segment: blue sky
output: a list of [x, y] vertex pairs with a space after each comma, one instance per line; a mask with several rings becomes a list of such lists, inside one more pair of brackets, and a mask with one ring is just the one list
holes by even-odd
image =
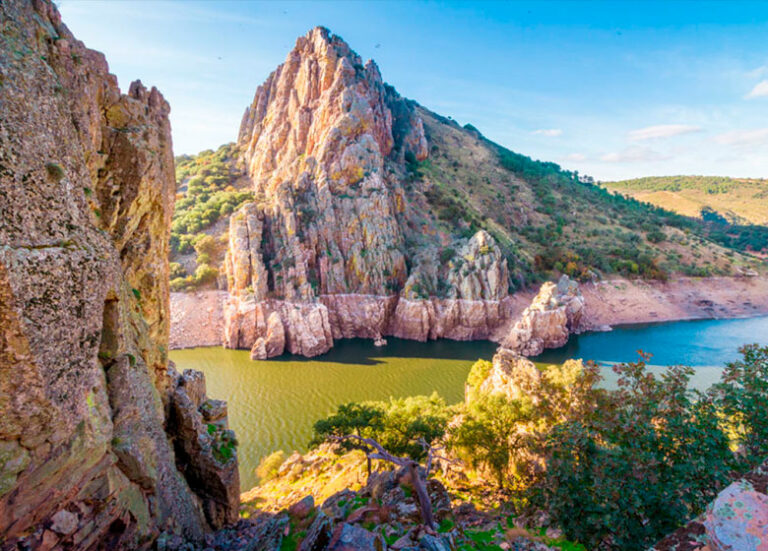
[[135, 78], [159, 87], [171, 104], [175, 152], [194, 153], [235, 139], [243, 110], [251, 101], [256, 88], [286, 56], [301, 33], [322, 24], [345, 39], [364, 59], [375, 58], [385, 80], [426, 107], [463, 123], [472, 123], [489, 138], [519, 152], [606, 180], [650, 175], [697, 174], [768, 177], [768, 2], [490, 2], [283, 2], [215, 1], [195, 2], [59, 0], [63, 20], [87, 46], [104, 52], [123, 89]]

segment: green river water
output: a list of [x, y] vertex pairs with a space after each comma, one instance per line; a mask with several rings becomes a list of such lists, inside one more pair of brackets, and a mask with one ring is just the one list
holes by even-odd
[[[170, 356], [180, 370], [191, 368], [205, 372], [209, 397], [228, 400], [230, 426], [237, 432], [242, 488], [247, 489], [256, 484], [254, 470], [261, 458], [276, 450], [303, 451], [310, 437], [313, 422], [333, 411], [338, 404], [351, 401], [376, 400], [437, 392], [450, 404], [462, 400], [464, 382], [472, 364], [478, 358], [490, 359], [498, 345], [484, 341], [460, 342], [443, 340], [424, 343], [389, 338], [387, 346], [380, 348], [365, 340], [340, 340], [328, 354], [311, 359], [287, 355], [270, 361], [250, 361], [248, 351], [205, 348], [172, 351]], [[713, 320], [627, 326], [604, 333], [589, 333], [573, 337], [563, 349], [547, 351], [535, 361], [554, 363], [577, 357], [609, 363], [636, 359], [638, 348], [654, 354], [652, 363], [660, 365], [685, 364], [698, 368], [693, 383], [696, 387], [705, 387], [718, 379], [724, 363], [736, 359], [739, 345], [749, 342], [768, 344], [768, 317], [740, 320]], [[606, 368], [606, 385], [612, 385], [611, 371]]]

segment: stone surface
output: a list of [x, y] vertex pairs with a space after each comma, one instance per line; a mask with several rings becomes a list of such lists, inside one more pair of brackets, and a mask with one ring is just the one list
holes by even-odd
[[705, 513], [669, 535], [652, 547], [651, 551], [763, 551], [768, 550], [768, 461], [764, 463], [723, 489], [708, 506]]
[[[242, 120], [238, 143], [254, 189], [255, 200], [242, 206], [230, 219], [228, 251], [225, 262], [230, 297], [224, 309], [224, 343], [226, 347], [250, 349], [253, 359], [271, 358], [284, 352], [312, 356], [328, 351], [336, 338], [371, 338], [383, 344], [385, 335], [421, 340], [443, 337], [466, 340], [490, 337], [509, 317], [501, 302], [508, 297], [509, 277], [506, 259], [491, 235], [482, 229], [469, 237], [457, 237], [449, 248], [435, 237], [427, 239], [413, 228], [426, 209], [407, 192], [408, 162], [426, 159], [428, 150], [424, 127], [415, 106], [384, 83], [374, 62], [365, 63], [342, 39], [319, 27], [300, 38], [286, 60], [258, 89]], [[411, 245], [414, 230], [423, 243]]]
[[[102, 54], [88, 49], [72, 35], [49, 0], [11, 0], [0, 3], [0, 194], [0, 535], [0, 548], [137, 548], [149, 545], [162, 530], [200, 542], [207, 527], [197, 495], [178, 468], [171, 436], [164, 429], [176, 375], [167, 360], [169, 329], [168, 250], [170, 221], [176, 193], [168, 105], [156, 88], [147, 89], [137, 80], [123, 95]], [[65, 520], [77, 513], [77, 524]]]
[[296, 551], [324, 551], [327, 547], [330, 541], [333, 527], [330, 519], [321, 511], [319, 511], [309, 528], [306, 535], [299, 545]]
[[385, 545], [380, 536], [353, 524], [344, 523], [339, 525], [335, 529], [328, 547], [328, 551], [381, 551]]
[[314, 508], [314, 499], [312, 495], [309, 495], [293, 504], [288, 510], [289, 513], [292, 517], [303, 518], [307, 517]]
[[[511, 350], [504, 347], [499, 347], [492, 360], [492, 367], [487, 376], [475, 391], [486, 394], [504, 394], [509, 400], [516, 400], [524, 397], [528, 397], [535, 400], [542, 378], [542, 373], [533, 362]], [[471, 399], [472, 393], [468, 391], [466, 395], [467, 401]]]
[[169, 432], [173, 434], [178, 466], [183, 473], [193, 491], [201, 498], [203, 510], [210, 527], [219, 528], [236, 522], [239, 503], [239, 473], [233, 432], [226, 429], [226, 422], [219, 424], [204, 423], [204, 417], [200, 407], [208, 402], [201, 402], [206, 392], [203, 374], [192, 370], [186, 370], [179, 378], [172, 394], [168, 427]]
[[64, 510], [60, 510], [51, 517], [52, 523], [50, 527], [51, 530], [59, 534], [70, 535], [77, 529], [79, 523], [77, 514]]
[[546, 348], [557, 348], [563, 346], [571, 333], [580, 331], [585, 303], [577, 283], [563, 275], [557, 284], [549, 282], [543, 284], [539, 292], [530, 305], [511, 329], [502, 343], [504, 347], [524, 356], [536, 356]]
[[710, 546], [714, 551], [741, 550], [749, 550], [762, 551], [768, 550], [768, 495], [756, 491], [750, 482], [741, 480], [734, 483], [723, 490], [709, 507], [706, 514], [704, 523]]

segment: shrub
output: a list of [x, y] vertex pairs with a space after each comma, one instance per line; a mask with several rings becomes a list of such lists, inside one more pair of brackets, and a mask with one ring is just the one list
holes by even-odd
[[194, 279], [195, 284], [203, 284], [210, 283], [216, 280], [219, 271], [207, 264], [200, 264], [197, 268], [195, 272]]
[[763, 460], [768, 454], [768, 417], [766, 413], [766, 403], [768, 403], [768, 346], [762, 348], [757, 345], [746, 345], [740, 350], [743, 359], [727, 364], [722, 377], [722, 382], [713, 386], [710, 391], [712, 396], [725, 416], [728, 430], [741, 452], [742, 469], [749, 468]]
[[169, 266], [170, 270], [170, 279], [173, 280], [177, 278], [182, 278], [186, 276], [186, 272], [182, 266], [178, 263], [174, 262], [170, 262]]
[[683, 367], [671, 367], [658, 379], [648, 372], [644, 360], [637, 362], [617, 365], [614, 369], [619, 375], [618, 390], [604, 394], [597, 414], [575, 419], [556, 425], [546, 441], [547, 466], [543, 484], [532, 492], [533, 499], [546, 508], [570, 539], [581, 541], [589, 548], [607, 548], [627, 550], [644, 550], [689, 518], [700, 513], [727, 480], [733, 464], [727, 439], [720, 429], [718, 414], [712, 399], [687, 387], [694, 370]]
[[266, 482], [275, 478], [278, 474], [279, 469], [285, 461], [287, 457], [284, 451], [280, 450], [262, 458], [255, 470], [255, 473], [260, 483]]
[[179, 292], [185, 290], [190, 282], [191, 278], [189, 277], [178, 277], [170, 280], [170, 287], [171, 291]]
[[647, 232], [646, 237], [650, 242], [654, 243], [658, 243], [663, 242], [666, 238], [666, 234], [660, 229], [657, 228]]

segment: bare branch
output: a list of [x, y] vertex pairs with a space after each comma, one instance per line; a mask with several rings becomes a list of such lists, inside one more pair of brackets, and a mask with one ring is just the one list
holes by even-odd
[[[365, 450], [366, 456], [369, 460], [373, 458], [386, 461], [407, 469], [410, 475], [411, 479], [419, 504], [423, 523], [427, 526], [434, 529], [436, 527], [430, 498], [426, 488], [426, 484], [419, 472], [419, 464], [411, 458], [394, 456], [390, 453], [379, 443], [371, 438], [366, 438], [353, 434], [349, 434], [344, 436], [330, 436], [329, 439], [339, 442], [350, 440], [354, 440], [363, 444], [374, 451], [367, 449]], [[430, 446], [428, 454], [428, 461], [427, 474], [431, 461], [431, 454], [432, 450]]]

